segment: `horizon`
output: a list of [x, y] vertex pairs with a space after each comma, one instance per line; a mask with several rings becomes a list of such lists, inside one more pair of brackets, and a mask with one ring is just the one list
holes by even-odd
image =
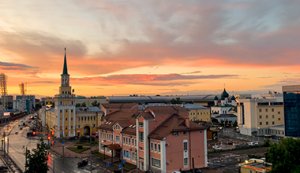
[[300, 2], [285, 3], [278, 0], [270, 0], [263, 3], [259, 1], [238, 1], [234, 0], [209, 2], [205, 1], [174, 1], [170, 2], [150, 1], [131, 1], [126, 3], [122, 1], [104, 1], [98, 2], [76, 1], [46, 1], [30, 0], [25, 2], [11, 1], [1, 2], [0, 41], [0, 70], [7, 75], [7, 86], [9, 95], [18, 95], [20, 82], [27, 83], [27, 95], [53, 96], [58, 93], [63, 66], [64, 48], [67, 47], [67, 59], [71, 85], [75, 90], [75, 95], [86, 96], [122, 96], [135, 94], [142, 95], [188, 95], [221, 93], [224, 87], [230, 94], [239, 93], [266, 93], [270, 91], [277, 91], [282, 93], [282, 86], [300, 84], [299, 39], [300, 21], [298, 17], [300, 13], [297, 8]]

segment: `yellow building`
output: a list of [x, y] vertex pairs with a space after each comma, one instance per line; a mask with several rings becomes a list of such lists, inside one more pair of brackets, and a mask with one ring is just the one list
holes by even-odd
[[76, 115], [77, 119], [76, 124], [76, 135], [79, 136], [96, 135], [98, 126], [101, 125], [101, 117], [103, 116], [103, 112], [101, 111], [99, 107], [81, 107], [76, 109]]
[[201, 105], [195, 104], [185, 104], [184, 107], [188, 110], [189, 114], [189, 119], [193, 121], [200, 121], [211, 122], [211, 113], [210, 108], [205, 107]]
[[61, 84], [59, 90], [59, 94], [54, 96], [55, 107], [45, 111], [44, 117], [45, 122], [44, 123], [48, 129], [54, 132], [55, 137], [59, 138], [62, 137], [71, 137], [75, 136], [88, 135], [96, 134], [97, 130], [96, 128], [99, 124], [102, 114], [99, 108], [98, 109], [89, 107], [79, 108], [75, 109], [75, 96], [72, 89], [70, 85], [70, 76], [68, 73], [67, 64], [66, 51], [65, 49], [64, 63], [63, 67], [63, 71], [61, 75]]
[[246, 160], [245, 162], [240, 164], [240, 173], [266, 173], [271, 171], [272, 165], [272, 164], [265, 162], [263, 161], [265, 160], [257, 159], [249, 159], [251, 160]]

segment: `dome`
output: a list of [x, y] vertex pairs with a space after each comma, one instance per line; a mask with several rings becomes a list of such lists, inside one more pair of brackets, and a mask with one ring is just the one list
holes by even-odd
[[233, 96], [232, 95], [231, 100], [236, 100], [235, 96]]
[[224, 87], [224, 90], [221, 95], [221, 99], [224, 100], [224, 99], [229, 97], [229, 95]]
[[214, 100], [219, 100], [217, 96], [216, 97], [215, 95]]

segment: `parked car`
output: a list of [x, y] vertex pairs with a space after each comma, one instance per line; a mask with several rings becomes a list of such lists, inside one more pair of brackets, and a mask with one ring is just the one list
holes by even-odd
[[78, 168], [81, 168], [87, 165], [88, 164], [88, 160], [83, 160], [77, 163]]

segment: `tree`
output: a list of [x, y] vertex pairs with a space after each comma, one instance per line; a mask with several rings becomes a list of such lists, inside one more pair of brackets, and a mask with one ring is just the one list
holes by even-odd
[[101, 104], [96, 101], [98, 100], [94, 100], [91, 104], [92, 106], [99, 107], [100, 105]]
[[177, 99], [172, 98], [174, 99], [171, 99], [170, 103], [171, 101], [171, 104], [182, 104], [182, 100], [181, 102], [180, 98], [175, 98]]
[[300, 173], [300, 147], [299, 149], [300, 143], [300, 139], [284, 138], [286, 139], [282, 139], [279, 143], [272, 144], [268, 151], [266, 155], [267, 162], [273, 163], [272, 164], [272, 173], [280, 173], [284, 172], [293, 173]]
[[48, 154], [46, 150], [46, 145], [41, 138], [41, 143], [37, 145], [37, 148], [32, 150], [33, 151], [27, 150], [26, 151], [25, 155], [26, 159], [25, 168], [25, 173], [47, 173], [48, 169], [49, 169], [47, 163], [47, 156]]

